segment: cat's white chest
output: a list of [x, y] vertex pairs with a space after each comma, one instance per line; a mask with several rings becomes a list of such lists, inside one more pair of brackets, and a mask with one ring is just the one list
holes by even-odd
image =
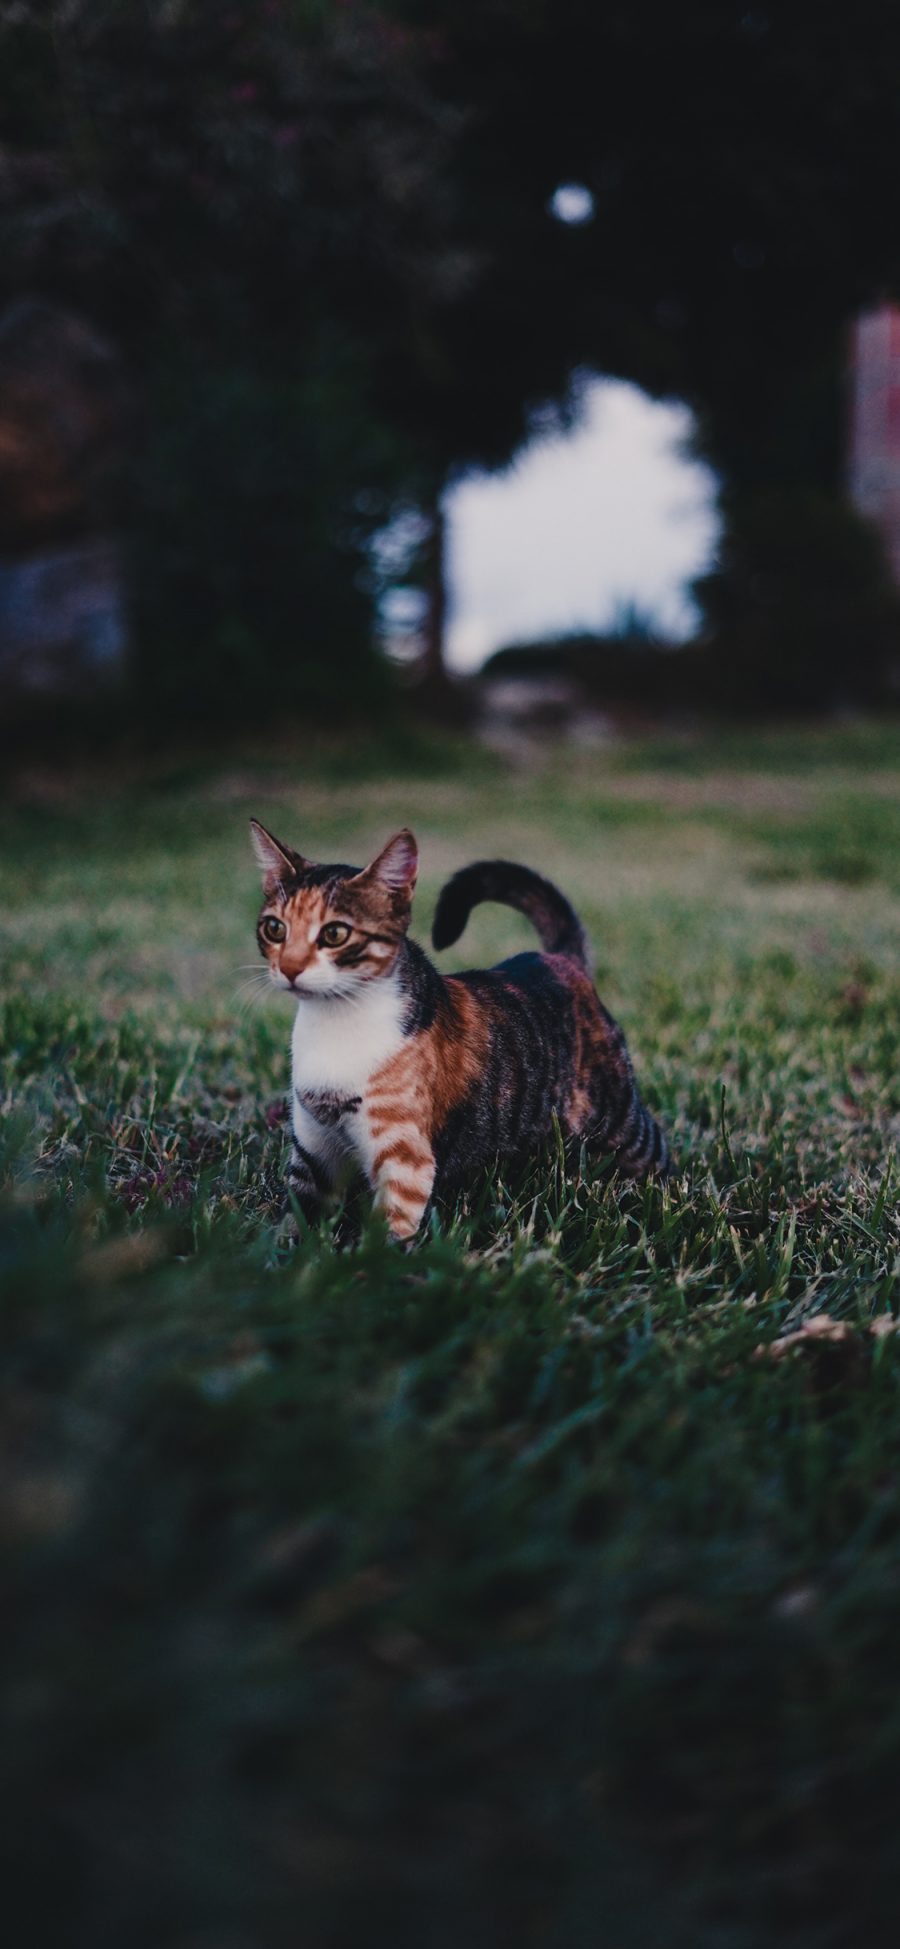
[[404, 1039], [402, 1027], [405, 998], [392, 980], [370, 982], [368, 989], [357, 993], [352, 1003], [338, 999], [305, 999], [299, 1002], [292, 1035], [292, 1078], [295, 1091], [336, 1091], [352, 1096], [363, 1095], [371, 1075], [399, 1049]]

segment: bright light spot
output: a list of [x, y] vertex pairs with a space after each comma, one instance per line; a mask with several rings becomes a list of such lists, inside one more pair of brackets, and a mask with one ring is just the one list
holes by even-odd
[[550, 201], [550, 210], [558, 220], [569, 225], [577, 226], [588, 222], [593, 216], [595, 207], [593, 195], [584, 184], [568, 183], [559, 186]]
[[632, 385], [600, 380], [586, 388], [580, 426], [571, 434], [549, 436], [533, 443], [504, 474], [471, 476], [447, 496], [451, 606], [447, 659], [456, 670], [475, 669], [493, 650], [504, 645], [579, 630], [601, 631], [614, 625], [629, 606], [652, 617], [662, 636], [677, 640], [691, 636], [699, 621], [685, 585], [709, 565], [719, 533], [715, 479], [709, 468], [684, 456], [693, 421], [687, 407], [652, 401]]

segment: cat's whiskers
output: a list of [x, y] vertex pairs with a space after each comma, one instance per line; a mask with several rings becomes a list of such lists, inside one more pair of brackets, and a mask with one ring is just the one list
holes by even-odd
[[268, 974], [257, 969], [251, 977], [238, 984], [233, 992], [233, 999], [238, 1006], [241, 1016], [245, 1018], [254, 1003], [260, 1000], [269, 987]]
[[[327, 999], [345, 1003], [358, 1010], [363, 1006], [363, 997], [355, 990], [341, 988], [315, 990], [311, 989], [296, 989], [292, 991], [299, 999], [304, 998]], [[260, 992], [269, 990], [272, 983], [271, 970], [268, 965], [260, 967], [259, 963], [237, 964], [235, 973], [249, 972], [249, 979], [238, 984], [233, 992], [236, 997], [246, 990], [259, 986]]]
[[267, 971], [257, 970], [247, 978], [237, 984], [233, 993], [237, 994], [248, 988], [269, 984], [269, 976]]
[[243, 1003], [239, 1005], [238, 1012], [239, 1019], [243, 1022], [246, 1022], [253, 1008], [261, 1002], [262, 997], [259, 992], [248, 997]]
[[359, 1011], [362, 1005], [362, 999], [355, 991], [340, 989], [328, 991], [330, 999], [338, 1000]]

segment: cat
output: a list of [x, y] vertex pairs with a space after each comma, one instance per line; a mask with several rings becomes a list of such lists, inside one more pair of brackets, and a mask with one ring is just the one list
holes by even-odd
[[419, 859], [412, 832], [400, 830], [366, 868], [313, 864], [253, 820], [250, 831], [265, 890], [256, 935], [276, 988], [293, 993], [298, 1003], [292, 1039], [292, 1151], [287, 1187], [305, 1217], [313, 1220], [354, 1172], [362, 1171], [395, 1240], [412, 1240], [435, 1199], [448, 1206], [487, 1167], [522, 1163], [550, 1136], [556, 1116], [565, 1137], [580, 1140], [593, 1154], [611, 1154], [623, 1177], [665, 1176], [670, 1165], [666, 1139], [638, 1093], [623, 1035], [599, 999], [589, 974], [586, 936], [572, 906], [552, 884], [524, 866], [500, 860], [481, 861], [457, 872], [440, 893], [431, 937], [437, 951], [457, 941], [476, 903], [495, 900], [521, 911], [535, 926], [543, 951], [520, 953], [487, 970], [443, 977], [408, 933]]

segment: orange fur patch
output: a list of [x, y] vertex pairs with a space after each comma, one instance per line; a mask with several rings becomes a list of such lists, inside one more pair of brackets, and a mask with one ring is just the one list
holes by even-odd
[[415, 1146], [406, 1139], [397, 1139], [377, 1152], [373, 1161], [373, 1168], [379, 1172], [388, 1161], [392, 1165], [404, 1165], [413, 1169], [431, 1164], [431, 1153], [423, 1146]]
[[[450, 976], [446, 984], [449, 1006], [441, 1009], [431, 1025], [418, 1033], [372, 1077], [366, 1103], [373, 1140], [387, 1137], [395, 1124], [404, 1122], [420, 1130], [429, 1149], [451, 1110], [473, 1089], [482, 1071], [489, 1033], [482, 1005], [466, 986]], [[389, 1152], [383, 1146], [380, 1161], [387, 1162]]]

